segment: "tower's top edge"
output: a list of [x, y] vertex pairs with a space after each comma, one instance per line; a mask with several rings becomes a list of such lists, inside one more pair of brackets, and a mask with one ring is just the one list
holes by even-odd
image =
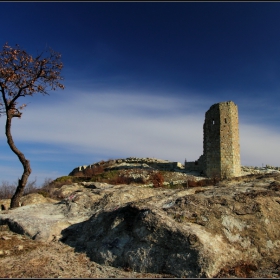
[[227, 101], [216, 103], [211, 106], [209, 110], [215, 107], [226, 106], [224, 105], [229, 106], [233, 106], [231, 105], [237, 106], [233, 101], [229, 100], [230, 101]]

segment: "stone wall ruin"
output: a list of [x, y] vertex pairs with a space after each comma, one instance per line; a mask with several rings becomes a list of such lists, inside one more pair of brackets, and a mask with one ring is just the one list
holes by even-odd
[[216, 176], [222, 178], [227, 178], [241, 176], [240, 153], [239, 137], [238, 114], [238, 109], [236, 104], [230, 100], [226, 102], [222, 102], [212, 105], [209, 110], [205, 114], [205, 119], [203, 127], [204, 136], [203, 143], [203, 154], [196, 162], [185, 162], [185, 169], [199, 171], [208, 177], [212, 177]]
[[230, 101], [213, 104], [205, 114], [205, 119], [203, 127], [203, 155], [200, 156], [199, 159], [193, 162], [187, 162], [186, 160], [184, 168], [180, 162], [171, 162], [167, 160], [163, 160], [152, 158], [143, 158], [131, 157], [124, 159], [118, 159], [98, 162], [91, 165], [86, 165], [77, 167], [68, 175], [73, 176], [79, 172], [96, 167], [101, 166], [105, 169], [103, 171], [138, 168], [145, 169], [149, 168], [165, 171], [182, 171], [184, 170], [188, 172], [193, 171], [199, 172], [208, 177], [212, 177], [229, 178], [239, 176], [241, 175], [240, 154], [239, 138], [238, 115], [238, 109], [236, 104]]

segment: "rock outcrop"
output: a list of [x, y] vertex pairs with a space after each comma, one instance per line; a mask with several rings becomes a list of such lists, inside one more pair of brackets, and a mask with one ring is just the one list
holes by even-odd
[[241, 170], [243, 175], [252, 174], [258, 174], [275, 173], [280, 173], [280, 167], [276, 167], [268, 165], [264, 166], [266, 167], [260, 167], [246, 166], [242, 166]]
[[57, 190], [62, 199], [60, 202], [24, 206], [16, 209], [0, 212], [0, 224], [7, 224], [13, 231], [27, 235], [32, 239], [44, 241], [59, 240], [75, 248], [76, 252], [85, 252], [92, 261], [116, 267], [126, 267], [138, 272], [161, 273], [171, 274], [177, 277], [215, 277], [226, 269], [233, 268], [241, 264], [245, 264], [253, 270], [260, 269], [265, 269], [278, 263], [280, 252], [280, 175], [271, 173], [264, 175], [251, 175], [220, 182], [218, 185], [185, 189], [175, 189], [151, 188], [133, 185], [111, 185], [103, 183], [86, 182], [79, 184], [66, 185]]
[[105, 171], [113, 170], [132, 169], [138, 168], [152, 170], [152, 169], [172, 171], [177, 170], [183, 170], [183, 165], [179, 162], [171, 162], [167, 160], [158, 159], [154, 158], [146, 158], [128, 157], [130, 158], [120, 159], [114, 159], [106, 161], [102, 161], [89, 165], [85, 165], [74, 168], [69, 174], [69, 176], [74, 176], [79, 172], [89, 169], [100, 167], [100, 166], [104, 168]]
[[[185, 162], [186, 166], [183, 165], [179, 162], [173, 162], [166, 160], [159, 159], [153, 158], [144, 158], [130, 157], [123, 159], [113, 159], [106, 161], [102, 161], [94, 163], [90, 165], [85, 165], [74, 168], [69, 174], [69, 176], [75, 176], [81, 173], [92, 170], [95, 168], [102, 168], [103, 171], [122, 170], [140, 169], [143, 170], [159, 170], [172, 172], [173, 171], [179, 172], [183, 174], [187, 174], [196, 176], [203, 177], [199, 166], [203, 160], [201, 159], [198, 160], [198, 165], [195, 164], [195, 162]], [[269, 165], [264, 166], [266, 167], [241, 166], [241, 175], [256, 174], [262, 174], [267, 173], [276, 172], [280, 173], [280, 167], [276, 167]]]
[[[20, 201], [20, 205], [23, 206], [29, 205], [32, 204], [52, 203], [56, 202], [56, 200], [46, 197], [38, 193], [32, 193], [21, 197]], [[0, 199], [0, 211], [1, 211], [9, 209], [11, 201], [11, 199]]]

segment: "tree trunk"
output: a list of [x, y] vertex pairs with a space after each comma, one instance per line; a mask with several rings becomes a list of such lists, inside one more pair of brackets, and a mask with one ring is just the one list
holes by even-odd
[[11, 130], [12, 112], [8, 110], [7, 114], [6, 127], [6, 131], [5, 131], [7, 138], [8, 145], [9, 145], [11, 149], [18, 157], [23, 166], [24, 171], [21, 177], [22, 178], [18, 180], [18, 185], [14, 195], [13, 196], [11, 200], [10, 209], [15, 208], [20, 206], [20, 198], [22, 197], [28, 178], [32, 171], [30, 165], [29, 161], [25, 158], [24, 154], [20, 152], [20, 151], [15, 145], [11, 134]]

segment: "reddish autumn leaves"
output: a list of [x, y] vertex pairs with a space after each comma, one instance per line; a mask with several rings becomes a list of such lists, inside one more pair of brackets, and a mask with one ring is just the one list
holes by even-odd
[[18, 185], [14, 194], [11, 200], [11, 208], [20, 207], [20, 199], [23, 194], [28, 178], [32, 171], [29, 162], [21, 151], [15, 145], [11, 132], [12, 119], [15, 117], [20, 118], [22, 114], [22, 109], [27, 105], [24, 103], [18, 106], [18, 101], [19, 97], [32, 96], [37, 93], [46, 94], [48, 90], [54, 90], [58, 88], [64, 89], [64, 86], [59, 82], [63, 79], [60, 75], [63, 65], [60, 60], [61, 56], [60, 54], [50, 49], [34, 57], [21, 48], [17, 45], [13, 48], [6, 43], [0, 53], [0, 115], [6, 115], [6, 121], [5, 132], [8, 144], [11, 149], [18, 157], [24, 169], [21, 179], [18, 180]]
[[61, 61], [61, 55], [51, 49], [41, 53], [37, 56], [35, 58], [17, 45], [13, 48], [6, 43], [0, 53], [0, 87], [1, 93], [0, 114], [7, 114], [9, 110], [12, 110], [11, 117], [21, 117], [21, 111], [27, 104], [16, 105], [18, 104], [17, 98], [24, 96], [31, 96], [37, 93], [48, 94], [47, 91], [59, 88], [63, 89], [65, 87], [59, 82], [63, 79], [60, 75], [63, 65]]

